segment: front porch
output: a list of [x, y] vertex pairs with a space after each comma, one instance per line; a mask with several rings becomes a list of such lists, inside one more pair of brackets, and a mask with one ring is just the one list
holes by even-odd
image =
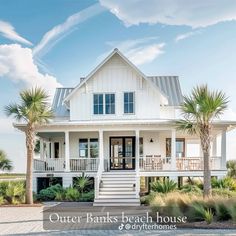
[[[169, 172], [174, 172], [179, 171], [184, 172], [203, 171], [203, 159], [200, 147], [200, 140], [196, 137], [188, 136], [176, 131], [175, 129], [159, 129], [153, 130], [111, 131], [105, 130], [81, 132], [74, 131], [58, 132], [39, 132], [38, 135], [40, 139], [40, 158], [34, 159], [34, 172], [44, 172], [48, 173], [57, 172], [98, 172], [99, 168], [103, 171], [118, 170], [135, 170], [138, 172], [152, 173]], [[211, 170], [226, 170], [226, 131], [215, 130], [212, 145], [211, 159], [210, 160]]]

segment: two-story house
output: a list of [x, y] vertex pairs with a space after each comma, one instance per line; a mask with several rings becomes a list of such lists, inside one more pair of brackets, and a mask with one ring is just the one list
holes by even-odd
[[[94, 205], [140, 205], [140, 187], [147, 188], [149, 177], [168, 177], [178, 182], [184, 177], [203, 177], [203, 161], [199, 138], [195, 136], [190, 136], [176, 130], [175, 123], [179, 116], [179, 107], [182, 101], [182, 95], [178, 76], [146, 76], [116, 48], [112, 53], [84, 78], [81, 79], [75, 88], [57, 88], [52, 107], [56, 115], [52, 122], [38, 127], [37, 134], [40, 140], [40, 159], [34, 159], [33, 186], [35, 193], [49, 184], [50, 177], [54, 177], [65, 187], [72, 185], [74, 177], [79, 176], [83, 172], [94, 179], [95, 196]], [[212, 176], [223, 177], [226, 173], [226, 132], [232, 128], [232, 123], [221, 121], [214, 122], [211, 161], [211, 170]], [[16, 128], [23, 129], [23, 125], [17, 124]], [[217, 142], [218, 135], [221, 141]]]

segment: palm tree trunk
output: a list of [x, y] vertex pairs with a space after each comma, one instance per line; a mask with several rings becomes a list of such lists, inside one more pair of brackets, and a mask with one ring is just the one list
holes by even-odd
[[26, 139], [27, 157], [27, 162], [26, 181], [26, 204], [33, 204], [33, 203], [32, 178], [33, 161], [34, 149], [34, 128], [32, 124], [28, 124], [27, 126], [26, 135]]
[[207, 198], [211, 197], [211, 179], [210, 160], [210, 139], [211, 141], [210, 134], [210, 127], [208, 126], [203, 126], [201, 131], [202, 131], [200, 136], [201, 140], [201, 146], [203, 151], [203, 155], [204, 171], [203, 170], [204, 178], [203, 197], [206, 198]]
[[210, 162], [210, 157], [209, 152], [203, 152], [204, 164], [204, 183], [203, 194], [204, 198], [209, 198], [211, 195], [211, 179]]

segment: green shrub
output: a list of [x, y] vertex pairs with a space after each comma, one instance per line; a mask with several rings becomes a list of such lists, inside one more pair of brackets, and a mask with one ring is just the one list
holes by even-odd
[[191, 193], [202, 194], [202, 191], [198, 186], [194, 185], [187, 184], [185, 185], [181, 188], [181, 192], [186, 193]]
[[216, 179], [215, 177], [213, 178], [212, 178], [211, 182], [212, 188], [228, 189], [229, 190], [236, 190], [236, 182], [233, 178], [229, 177], [226, 177], [222, 179]]
[[168, 180], [160, 181], [153, 182], [150, 184], [152, 191], [157, 192], [164, 193], [168, 193], [175, 190], [177, 186], [177, 182], [176, 184], [173, 180], [166, 179]]
[[5, 198], [8, 202], [12, 204], [16, 204], [24, 202], [25, 194], [25, 182], [23, 181], [10, 181], [5, 192]]
[[61, 201], [65, 200], [65, 191], [61, 191], [63, 192], [56, 192], [55, 198], [56, 199], [54, 200]]
[[149, 204], [155, 216], [156, 212], [158, 212], [162, 215], [177, 216], [182, 215], [187, 216], [188, 221], [191, 222], [201, 221], [205, 220], [208, 224], [212, 222], [214, 217], [218, 220], [228, 220], [232, 219], [236, 222], [236, 198], [223, 198], [218, 196], [211, 198], [207, 199], [203, 199], [203, 197], [194, 193], [184, 193], [180, 191], [177, 191], [166, 194], [160, 193], [153, 193], [149, 196], [146, 196], [146, 203], [149, 197]]
[[218, 197], [216, 196], [220, 197], [231, 198], [236, 198], [236, 193], [235, 191], [231, 191], [227, 189], [218, 188], [214, 188], [213, 190], [212, 188], [212, 193], [213, 197]]
[[229, 177], [236, 178], [236, 160], [229, 160], [228, 162], [227, 160], [227, 165], [228, 175]]
[[79, 199], [80, 201], [85, 202], [93, 202], [94, 200], [94, 192], [92, 189], [92, 191], [84, 193], [83, 194]]
[[225, 221], [231, 219], [230, 208], [226, 206], [223, 202], [220, 202], [216, 204], [216, 212], [217, 220]]
[[205, 208], [204, 207], [200, 201], [196, 201], [196, 202], [191, 203], [191, 205], [190, 205], [186, 215], [187, 215], [189, 221], [203, 221], [204, 219], [205, 212]]
[[61, 192], [63, 192], [64, 191], [61, 185], [60, 184], [56, 184], [56, 185], [51, 186], [45, 189], [43, 189], [39, 192], [38, 196], [37, 196], [39, 200], [46, 201], [54, 200], [56, 196], [56, 193]]
[[204, 219], [207, 223], [208, 224], [212, 223], [214, 215], [213, 214], [211, 209], [205, 209], [204, 212]]
[[91, 185], [92, 183], [92, 182], [91, 178], [85, 175], [84, 172], [83, 172], [81, 176], [75, 178], [74, 183], [74, 187], [78, 189], [81, 194], [82, 196], [87, 187]]
[[4, 196], [5, 198], [6, 194], [6, 190], [9, 184], [9, 181], [1, 181], [0, 184], [0, 196]]
[[233, 205], [229, 207], [229, 209], [230, 215], [232, 220], [236, 222], [236, 202], [235, 204], [231, 204]]
[[4, 204], [5, 202], [4, 197], [2, 196], [0, 196], [0, 205]]
[[80, 194], [78, 190], [74, 188], [70, 187], [68, 187], [67, 189], [66, 187], [65, 195], [65, 199], [69, 201], [78, 201], [80, 196]]

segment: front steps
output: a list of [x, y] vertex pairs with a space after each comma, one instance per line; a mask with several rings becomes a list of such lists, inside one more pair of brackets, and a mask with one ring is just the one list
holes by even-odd
[[101, 179], [101, 183], [99, 191], [99, 197], [94, 199], [94, 206], [139, 206], [140, 204], [140, 199], [136, 197], [136, 192], [135, 188], [136, 180], [136, 174], [135, 172], [125, 171], [113, 171], [109, 172], [103, 172]]

